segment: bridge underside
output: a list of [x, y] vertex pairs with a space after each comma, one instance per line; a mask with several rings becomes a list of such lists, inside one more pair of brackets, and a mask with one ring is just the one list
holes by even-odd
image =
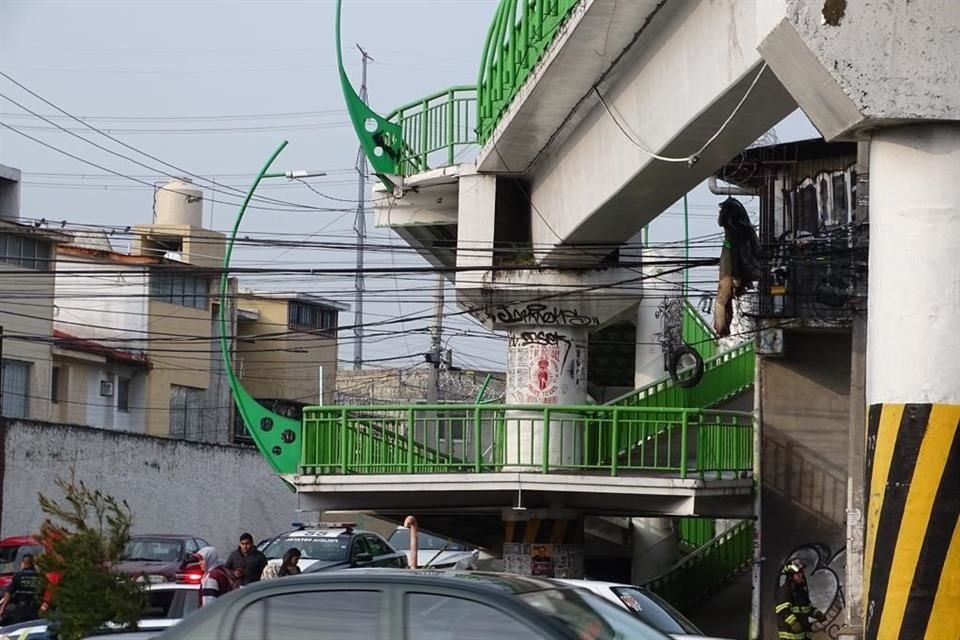
[[286, 478], [298, 488], [303, 509], [323, 511], [350, 510], [369, 510], [384, 514], [450, 512], [498, 514], [520, 506], [526, 509], [565, 509], [588, 515], [609, 515], [704, 516], [734, 518], [751, 517], [753, 479], [738, 478], [706, 480], [644, 475], [611, 477], [602, 475], [520, 473], [501, 472], [478, 474], [459, 473], [410, 475], [398, 474], [364, 475], [297, 475]]

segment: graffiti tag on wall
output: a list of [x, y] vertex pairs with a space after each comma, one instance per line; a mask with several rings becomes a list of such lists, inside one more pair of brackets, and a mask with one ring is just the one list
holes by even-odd
[[[794, 557], [802, 560], [806, 568], [807, 584], [812, 605], [824, 613], [826, 617], [823, 621], [815, 621], [812, 626], [813, 638], [837, 640], [843, 622], [843, 612], [845, 605], [845, 591], [846, 561], [845, 546], [833, 553], [829, 545], [818, 543], [808, 543], [798, 547], [785, 556], [782, 565]], [[781, 574], [777, 587], [783, 584], [784, 578]]]
[[495, 310], [493, 316], [495, 321], [505, 324], [538, 325], [549, 326], [572, 326], [583, 327], [600, 325], [597, 317], [585, 315], [574, 309], [566, 309], [539, 303], [530, 303], [523, 306], [500, 307]]
[[575, 341], [562, 333], [541, 331], [512, 334], [509, 339], [507, 366], [507, 402], [511, 404], [563, 404], [568, 397], [578, 395], [581, 387], [585, 385], [586, 357], [586, 345]]

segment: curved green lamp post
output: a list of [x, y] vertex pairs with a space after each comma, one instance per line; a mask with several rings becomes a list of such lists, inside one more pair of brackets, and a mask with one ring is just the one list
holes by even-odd
[[342, 0], [338, 0], [336, 8], [336, 27], [335, 34], [337, 57], [341, 86], [349, 115], [361, 145], [375, 175], [391, 189], [395, 187], [397, 178], [401, 173], [400, 160], [404, 144], [401, 127], [397, 124], [389, 121], [372, 110], [361, 98], [353, 87], [344, 68], [341, 41], [341, 12]]
[[237, 408], [252, 438], [275, 472], [279, 474], [294, 474], [299, 466], [302, 444], [302, 427], [300, 422], [269, 410], [250, 395], [241, 384], [233, 368], [228, 341], [227, 302], [228, 276], [232, 252], [239, 228], [248, 205], [256, 189], [265, 177], [278, 177], [285, 174], [267, 174], [269, 168], [288, 143], [285, 139], [269, 158], [256, 177], [245, 197], [234, 224], [226, 246], [220, 285], [220, 345], [230, 388]]

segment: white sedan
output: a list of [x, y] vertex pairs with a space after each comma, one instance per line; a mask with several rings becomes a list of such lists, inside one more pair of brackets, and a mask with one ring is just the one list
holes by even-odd
[[624, 584], [587, 580], [561, 579], [560, 582], [585, 589], [629, 611], [647, 624], [677, 640], [723, 640], [705, 636], [696, 626], [664, 600], [645, 588]]

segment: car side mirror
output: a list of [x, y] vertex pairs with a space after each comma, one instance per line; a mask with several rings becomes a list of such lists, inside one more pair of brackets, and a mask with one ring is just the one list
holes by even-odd
[[372, 563], [373, 557], [370, 553], [362, 552], [364, 553], [359, 553], [354, 556], [352, 564], [355, 566], [361, 566]]

